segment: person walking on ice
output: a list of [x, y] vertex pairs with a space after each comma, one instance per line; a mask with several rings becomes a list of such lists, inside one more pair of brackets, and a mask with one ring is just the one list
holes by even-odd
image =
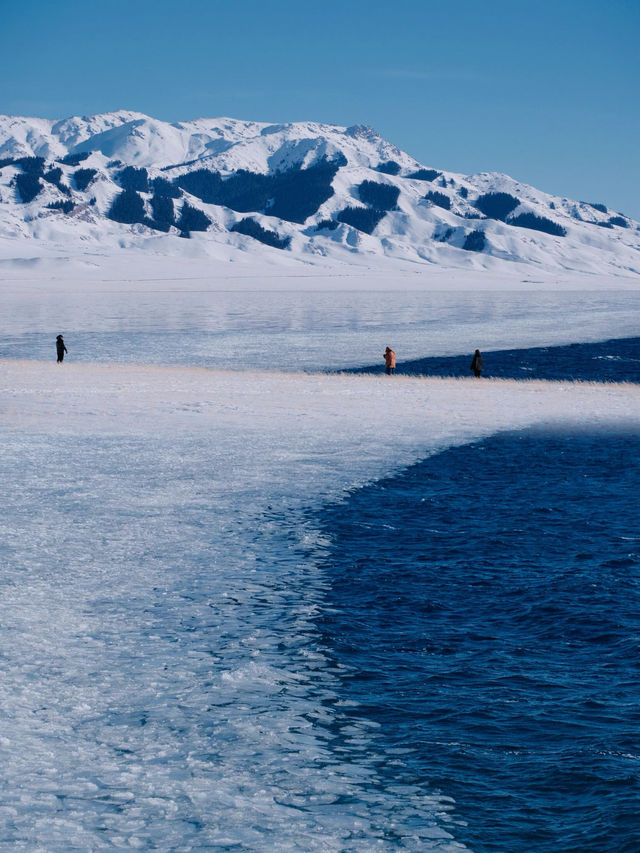
[[63, 339], [63, 335], [58, 335], [56, 339], [57, 363], [62, 363], [64, 358], [64, 354], [68, 352]]
[[481, 375], [483, 365], [482, 360], [482, 356], [479, 350], [480, 349], [476, 349], [470, 366], [470, 370], [472, 370], [476, 378], [480, 377]]
[[388, 346], [387, 346], [383, 355], [385, 361], [386, 369], [386, 374], [390, 375], [395, 373], [396, 359], [396, 355], [394, 351]]

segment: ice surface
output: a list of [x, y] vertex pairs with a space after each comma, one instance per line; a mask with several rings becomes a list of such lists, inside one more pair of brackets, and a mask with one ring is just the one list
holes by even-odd
[[381, 353], [389, 343], [402, 361], [432, 355], [452, 355], [482, 350], [520, 348], [635, 336], [640, 326], [640, 297], [637, 290], [573, 290], [580, 282], [567, 283], [561, 288], [553, 281], [538, 289], [518, 281], [492, 280], [495, 289], [476, 288], [476, 279], [463, 276], [425, 279], [386, 279], [385, 289], [361, 290], [362, 277], [352, 273], [350, 277], [292, 279], [304, 283], [301, 291], [284, 290], [274, 294], [273, 289], [293, 280], [233, 278], [227, 275], [210, 280], [134, 281], [117, 283], [97, 281], [20, 280], [3, 297], [5, 330], [0, 342], [0, 357], [49, 360], [55, 335], [63, 332], [73, 361], [171, 364], [241, 369], [318, 370], [382, 363]]
[[[562, 335], [581, 326], [605, 337], [637, 316], [635, 294], [552, 295], [470, 301], [467, 296], [408, 297], [320, 294], [306, 302], [294, 294], [211, 298], [211, 294], [87, 293], [61, 286], [54, 295], [42, 288], [6, 289], [11, 348], [34, 344], [30, 359], [0, 361], [3, 507], [0, 520], [2, 668], [0, 687], [2, 786], [0, 849], [61, 851], [118, 848], [177, 850], [231, 849], [269, 851], [459, 850], [450, 799], [421, 781], [411, 786], [388, 783], [389, 756], [379, 754], [365, 714], [358, 725], [341, 714], [340, 665], [322, 645], [316, 625], [329, 579], [317, 568], [326, 546], [314, 527], [314, 510], [439, 449], [503, 430], [539, 424], [640, 426], [640, 386], [372, 377], [255, 370], [255, 354], [263, 343], [271, 365], [274, 352], [299, 353], [310, 343], [309, 368], [362, 362], [398, 339], [412, 352], [456, 351], [473, 328], [491, 328], [492, 341], [513, 345], [531, 316], [535, 334]], [[234, 355], [234, 370], [197, 367], [203, 336], [216, 330]], [[121, 351], [157, 364], [102, 364], [95, 349], [77, 361], [77, 340], [108, 339], [111, 357]], [[145, 334], [182, 343], [183, 364], [166, 365]], [[63, 330], [71, 353], [61, 367], [43, 352]]]

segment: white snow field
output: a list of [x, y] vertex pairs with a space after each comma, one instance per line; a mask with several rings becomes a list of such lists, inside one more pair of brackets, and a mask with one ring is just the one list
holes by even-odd
[[[314, 526], [314, 512], [352, 490], [449, 446], [504, 430], [531, 426], [640, 428], [640, 385], [358, 376], [312, 372], [325, 368], [379, 362], [384, 345], [402, 341], [402, 356], [472, 351], [483, 329], [482, 348], [599, 339], [637, 333], [640, 307], [635, 290], [581, 291], [577, 279], [552, 292], [548, 286], [497, 283], [483, 294], [458, 277], [445, 292], [438, 291], [442, 276], [412, 291], [397, 278], [375, 292], [306, 280], [304, 293], [290, 291], [285, 278], [262, 281], [260, 294], [238, 281], [147, 281], [132, 267], [129, 280], [73, 282], [45, 278], [3, 282], [5, 357], [0, 361], [3, 509], [1, 516], [0, 849], [10, 851], [89, 851], [107, 849], [293, 851], [458, 850], [454, 809], [445, 792], [393, 782], [394, 757], [383, 754], [367, 716], [347, 720], [339, 689], [340, 665], [324, 647], [317, 624], [329, 580], [319, 566], [327, 544]], [[53, 341], [63, 331], [70, 352], [63, 365], [55, 365]], [[103, 340], [104, 354], [90, 343]]]

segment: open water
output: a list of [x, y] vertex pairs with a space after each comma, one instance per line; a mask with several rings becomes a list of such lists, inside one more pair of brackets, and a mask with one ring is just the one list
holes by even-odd
[[477, 853], [637, 853], [640, 847], [640, 533], [638, 518], [640, 436], [618, 433], [547, 433], [535, 431], [503, 434], [433, 456], [395, 477], [354, 492], [346, 502], [327, 510], [322, 521], [332, 544], [324, 562], [332, 583], [321, 625], [327, 646], [347, 670], [342, 691], [353, 704], [353, 718], [365, 717], [380, 726], [377, 750], [386, 755], [389, 785], [424, 786], [454, 799], [454, 836]]

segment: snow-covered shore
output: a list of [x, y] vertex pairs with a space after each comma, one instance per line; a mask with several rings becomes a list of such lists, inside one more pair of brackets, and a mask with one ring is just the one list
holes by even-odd
[[[2, 368], [6, 428], [57, 434], [127, 433], [142, 434], [209, 431], [215, 428], [225, 442], [239, 440], [239, 448], [246, 445], [240, 434], [255, 435], [256, 457], [268, 464], [268, 442], [282, 437], [284, 461], [289, 447], [293, 454], [310, 450], [320, 457], [324, 446], [331, 457], [331, 470], [335, 470], [335, 451], [344, 446], [350, 469], [356, 448], [381, 459], [410, 447], [417, 454], [500, 430], [539, 424], [596, 425], [631, 422], [639, 416], [640, 387], [634, 384], [560, 383], [525, 381], [331, 375], [324, 374], [210, 370], [205, 368], [84, 364], [4, 360]], [[391, 458], [391, 465], [406, 464], [407, 459]]]

